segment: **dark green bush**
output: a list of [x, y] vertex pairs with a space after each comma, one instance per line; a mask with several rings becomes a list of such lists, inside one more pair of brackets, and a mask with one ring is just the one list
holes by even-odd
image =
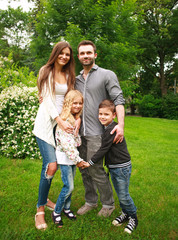
[[145, 95], [140, 101], [139, 99], [138, 108], [139, 114], [145, 117], [162, 117], [162, 99], [158, 98], [155, 98], [153, 95], [149, 94], [150, 95]]
[[162, 102], [163, 108], [163, 117], [169, 119], [174, 119], [178, 120], [178, 97], [177, 93], [176, 95], [172, 93], [171, 93], [167, 95], [163, 98]]
[[158, 117], [177, 120], [178, 118], [178, 95], [176, 94], [170, 93], [168, 94], [162, 98], [156, 98], [152, 95], [151, 94], [143, 96], [143, 98], [142, 99], [138, 101], [138, 108], [139, 114], [143, 116], [144, 117]]

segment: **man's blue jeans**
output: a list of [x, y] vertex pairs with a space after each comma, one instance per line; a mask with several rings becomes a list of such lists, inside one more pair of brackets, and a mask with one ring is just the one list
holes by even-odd
[[74, 188], [74, 179], [76, 172], [76, 165], [60, 165], [61, 172], [61, 176], [63, 183], [64, 184], [62, 189], [59, 195], [56, 203], [55, 212], [56, 213], [60, 214], [61, 213], [63, 209], [68, 210], [70, 209], [71, 201], [72, 192]]
[[37, 207], [38, 209], [41, 205], [42, 206], [46, 205], [47, 201], [47, 199], [53, 176], [51, 176], [47, 175], [47, 172], [49, 163], [54, 162], [56, 162], [56, 158], [55, 151], [54, 147], [42, 140], [37, 137], [36, 138], [40, 150], [41, 156], [42, 154], [43, 161], [41, 173], [41, 177], [39, 187], [39, 191]]
[[131, 165], [126, 167], [120, 168], [111, 168], [109, 169], [112, 181], [113, 184], [116, 192], [119, 199], [120, 206], [122, 209], [122, 211], [130, 216], [136, 214], [136, 207], [129, 193], [129, 184], [131, 173]]

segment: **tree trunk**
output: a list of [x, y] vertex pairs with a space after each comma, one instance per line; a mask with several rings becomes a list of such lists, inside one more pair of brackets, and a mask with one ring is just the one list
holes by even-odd
[[160, 85], [162, 97], [163, 96], [167, 94], [167, 92], [166, 79], [164, 71], [164, 54], [162, 53], [160, 53]]

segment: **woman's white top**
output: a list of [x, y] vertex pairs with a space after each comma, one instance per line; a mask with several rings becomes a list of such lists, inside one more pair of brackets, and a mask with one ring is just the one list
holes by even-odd
[[55, 94], [56, 102], [55, 102], [58, 113], [59, 115], [61, 112], [63, 107], [64, 97], [65, 93], [66, 95], [67, 89], [67, 84], [60, 84], [56, 82], [55, 87]]
[[62, 84], [56, 83], [55, 88], [55, 95], [52, 94], [51, 83], [52, 79], [52, 75], [50, 72], [49, 77], [49, 85], [48, 89], [44, 90], [42, 94], [43, 100], [39, 107], [35, 121], [33, 132], [35, 136], [41, 139], [54, 147], [56, 147], [53, 133], [53, 128], [58, 123], [54, 120], [61, 112], [64, 99], [64, 96], [67, 91], [67, 84]]

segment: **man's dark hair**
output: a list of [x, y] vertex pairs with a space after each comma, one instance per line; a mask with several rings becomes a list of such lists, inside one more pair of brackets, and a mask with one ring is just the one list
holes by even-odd
[[82, 41], [78, 44], [78, 48], [77, 48], [79, 51], [79, 47], [83, 45], [89, 45], [93, 46], [94, 52], [95, 54], [96, 52], [96, 46], [92, 41], [88, 40], [84, 40]]

